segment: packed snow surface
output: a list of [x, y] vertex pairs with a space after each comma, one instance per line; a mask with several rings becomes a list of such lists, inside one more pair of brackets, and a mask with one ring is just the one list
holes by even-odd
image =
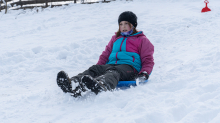
[[[135, 0], [131, 1], [119, 0], [110, 3], [100, 3], [87, 5], [83, 4], [71, 4], [67, 6], [56, 7], [37, 11], [37, 9], [29, 10], [10, 10], [8, 14], [0, 13], [0, 122], [3, 123], [220, 123], [220, 0], [209, 0], [208, 7], [213, 11], [205, 13], [200, 12], [205, 6], [204, 0]], [[104, 92], [97, 95], [90, 93], [78, 99], [66, 94], [57, 86], [56, 79], [57, 73], [62, 70], [66, 71], [70, 77], [82, 72], [97, 63], [99, 56], [102, 52], [114, 33], [118, 30], [118, 23], [117, 21], [119, 14], [128, 10], [133, 11], [138, 17], [138, 29], [143, 31], [155, 47], [154, 60], [155, 58], [155, 65], [153, 71], [147, 84], [124, 90], [120, 89], [113, 92]]]

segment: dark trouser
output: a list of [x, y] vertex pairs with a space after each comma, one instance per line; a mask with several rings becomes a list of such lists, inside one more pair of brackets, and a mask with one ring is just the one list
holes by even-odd
[[[94, 78], [98, 77], [102, 75], [107, 75], [106, 77], [110, 78], [111, 81], [106, 81], [106, 84], [108, 84], [112, 90], [113, 89], [117, 86], [119, 80], [120, 81], [125, 81], [134, 80], [134, 78], [138, 73], [136, 69], [133, 66], [125, 64], [117, 65], [109, 64], [105, 64], [107, 65], [95, 65], [91, 66], [88, 70], [86, 70], [82, 73], [81, 73], [74, 77], [80, 77], [80, 78], [84, 75], [89, 75], [93, 77]], [[111, 71], [117, 71], [118, 72], [114, 72], [114, 75], [110, 74], [108, 74], [110, 70]], [[117, 79], [112, 79], [115, 78]]]

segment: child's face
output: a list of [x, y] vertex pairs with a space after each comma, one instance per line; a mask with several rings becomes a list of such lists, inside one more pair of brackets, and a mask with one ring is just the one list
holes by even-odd
[[129, 22], [125, 21], [121, 21], [119, 25], [120, 32], [127, 32], [131, 30], [131, 26], [130, 26]]

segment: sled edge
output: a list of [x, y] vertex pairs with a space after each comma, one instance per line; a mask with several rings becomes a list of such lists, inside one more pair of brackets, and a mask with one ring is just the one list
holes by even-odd
[[[119, 81], [117, 87], [124, 87], [137, 86], [136, 81]], [[145, 82], [139, 82], [139, 84], [144, 84], [148, 82], [148, 80], [143, 81]]]

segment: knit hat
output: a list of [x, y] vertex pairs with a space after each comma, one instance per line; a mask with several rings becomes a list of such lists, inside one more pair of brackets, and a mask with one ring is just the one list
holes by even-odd
[[132, 24], [136, 29], [137, 25], [137, 17], [133, 12], [129, 11], [126, 11], [122, 13], [119, 15], [118, 22], [119, 25], [121, 21], [127, 21]]

